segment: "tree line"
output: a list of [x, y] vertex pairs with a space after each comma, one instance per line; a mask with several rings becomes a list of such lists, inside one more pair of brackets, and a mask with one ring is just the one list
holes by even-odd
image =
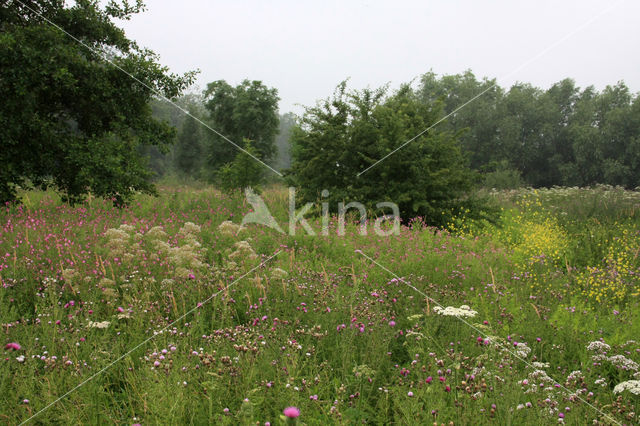
[[[633, 188], [640, 185], [640, 99], [622, 82], [599, 91], [592, 87], [581, 89], [568, 78], [545, 90], [520, 82], [505, 90], [493, 80], [476, 78], [472, 72], [441, 76], [429, 71], [415, 82], [390, 91], [388, 87], [360, 90], [349, 89], [346, 82], [339, 83], [333, 95], [308, 107], [301, 116], [278, 113], [278, 90], [259, 81], [245, 80], [234, 86], [223, 80], [211, 81], [202, 93], [183, 94], [194, 80], [195, 71], [180, 76], [169, 73], [153, 52], [140, 47], [112, 22], [142, 11], [143, 3], [79, 1], [70, 6], [58, 0], [9, 1], [0, 10], [0, 123], [0, 202], [14, 201], [20, 188], [55, 188], [70, 202], [79, 202], [87, 193], [112, 198], [117, 205], [126, 204], [137, 191], [154, 193], [153, 178], [170, 174], [208, 181], [226, 190], [259, 185], [272, 175], [270, 167], [284, 172], [285, 183], [299, 187], [299, 201], [364, 202], [373, 210], [377, 201], [393, 201], [400, 206], [403, 218], [421, 217], [432, 224], [441, 224], [457, 213], [484, 215], [491, 209], [473, 194], [478, 185], [493, 187], [612, 184]], [[42, 19], [42, 15], [70, 34], [72, 38]]]
[[[525, 83], [518, 83], [506, 90], [491, 79], [478, 79], [470, 70], [461, 74], [438, 76], [432, 72], [425, 73], [414, 90], [416, 101], [439, 111], [433, 122], [447, 118], [436, 125], [434, 132], [449, 132], [455, 135], [471, 169], [477, 171], [482, 183], [489, 187], [505, 188], [523, 186], [541, 187], [607, 184], [634, 188], [640, 185], [640, 102], [638, 94], [633, 94], [623, 81], [599, 91], [592, 86], [581, 89], [570, 79], [565, 79], [544, 90]], [[268, 153], [263, 147], [259, 154], [281, 171], [291, 167], [291, 130], [305, 119], [291, 113], [283, 114], [276, 120], [276, 107], [273, 101], [269, 115], [272, 122], [262, 144], [267, 140], [274, 144]], [[175, 148], [174, 169], [184, 174], [202, 178], [200, 161], [204, 158], [200, 152], [205, 145], [221, 142], [207, 137], [197, 123], [186, 120]], [[225, 129], [225, 122], [232, 114], [207, 115], [207, 111], [217, 100], [200, 98], [198, 102], [191, 98], [191, 104], [201, 117], [221, 129]], [[233, 158], [237, 151], [230, 145], [223, 145], [224, 154], [218, 154], [215, 161], [204, 162], [210, 168], [216, 169]], [[250, 133], [242, 134], [237, 129], [229, 129], [229, 133], [241, 141]], [[246, 118], [236, 114], [236, 120], [253, 120], [248, 113]], [[259, 123], [256, 119], [253, 136]], [[398, 147], [405, 141], [397, 140]], [[276, 90], [271, 89], [275, 99]]]
[[[592, 85], [581, 90], [572, 79], [565, 79], [544, 90], [525, 83], [517, 83], [507, 90], [498, 86], [495, 80], [484, 79], [478, 80], [470, 70], [462, 74], [438, 77], [432, 71], [422, 76], [418, 90], [423, 103], [442, 102], [444, 115], [452, 114], [441, 126], [445, 129], [460, 133], [460, 143], [470, 162], [471, 167], [483, 173], [494, 173], [487, 178], [508, 177], [514, 182], [535, 187], [548, 187], [556, 185], [585, 186], [600, 183], [634, 188], [640, 185], [640, 99], [622, 81], [599, 92]], [[456, 112], [456, 109], [481, 93], [483, 94]], [[496, 183], [509, 184], [498, 179]]]

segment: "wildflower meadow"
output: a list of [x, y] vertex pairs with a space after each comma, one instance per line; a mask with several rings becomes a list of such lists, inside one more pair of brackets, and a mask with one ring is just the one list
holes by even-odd
[[[72, 208], [50, 192], [25, 192], [22, 204], [6, 204], [0, 212], [0, 318], [3, 356], [0, 362], [0, 422], [4, 424], [241, 424], [245, 425], [394, 423], [399, 424], [637, 424], [640, 399], [640, 193], [611, 187], [497, 191], [487, 193], [501, 210], [498, 220], [492, 223], [457, 216], [443, 230], [425, 226], [419, 218], [403, 223], [397, 235], [362, 234], [355, 216], [340, 236], [336, 217], [329, 218], [329, 235], [311, 235], [299, 226], [294, 235], [257, 224], [242, 226], [242, 218], [252, 210], [241, 192], [226, 194], [207, 187], [160, 187], [160, 197], [137, 195], [128, 207], [117, 210], [110, 201], [94, 198]], [[286, 188], [274, 186], [262, 191], [262, 198], [283, 228], [287, 226]], [[322, 218], [308, 215], [308, 224], [318, 231]]]

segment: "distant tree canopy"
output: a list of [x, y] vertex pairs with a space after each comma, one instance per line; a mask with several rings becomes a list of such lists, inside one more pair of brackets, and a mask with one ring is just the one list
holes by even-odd
[[[155, 54], [136, 45], [113, 23], [112, 19], [126, 19], [143, 9], [143, 4], [112, 1], [103, 6], [96, 0], [78, 0], [69, 8], [60, 0], [26, 0], [21, 3], [9, 0], [0, 10], [0, 144], [0, 201], [15, 200], [17, 187], [57, 188], [68, 201], [77, 202], [88, 192], [112, 198], [119, 204], [125, 203], [135, 191], [155, 192], [150, 180], [152, 175], [140, 153], [141, 146], [157, 146], [164, 151], [175, 135], [175, 129], [167, 123], [153, 119], [150, 104], [155, 90], [170, 98], [175, 98], [193, 81], [194, 72], [179, 76], [168, 73], [167, 68], [160, 65]], [[97, 54], [44, 20], [38, 14], [42, 15], [88, 46], [106, 53], [111, 61], [144, 84], [139, 83]]]
[[291, 145], [290, 141], [292, 128], [295, 126], [297, 118], [295, 114], [289, 112], [280, 115], [280, 120], [278, 132], [275, 142], [276, 150], [274, 157], [272, 161], [272, 166], [278, 170], [288, 169], [291, 165]]
[[231, 163], [224, 164], [217, 174], [217, 183], [224, 191], [231, 191], [250, 187], [255, 189], [262, 183], [265, 171], [264, 166], [250, 156], [257, 157], [259, 154], [253, 146], [251, 141], [244, 139], [243, 144], [245, 152], [239, 152]]
[[473, 168], [506, 176], [509, 168], [527, 184], [535, 187], [559, 185], [584, 186], [602, 183], [634, 188], [640, 185], [640, 96], [631, 94], [627, 86], [621, 82], [598, 93], [592, 86], [580, 90], [571, 79], [562, 80], [545, 91], [527, 84], [515, 84], [508, 90], [495, 86], [495, 80], [477, 80], [470, 70], [463, 74], [438, 77], [432, 73], [423, 75], [418, 91], [420, 99], [427, 104], [440, 100], [444, 104], [443, 115], [451, 113], [482, 92], [487, 91], [438, 125], [449, 131], [462, 131], [461, 142], [463, 150], [470, 159]]
[[[278, 104], [279, 99], [277, 89], [265, 87], [262, 82], [245, 80], [234, 88], [222, 79], [208, 84], [207, 88], [204, 92], [204, 104], [208, 114], [208, 121], [214, 129], [238, 145], [243, 146], [244, 140], [250, 140], [253, 148], [258, 152], [258, 158], [264, 161], [269, 160], [275, 152], [275, 138], [279, 127]], [[214, 133], [209, 131], [207, 155], [205, 166], [209, 171], [214, 173], [221, 168], [224, 164], [231, 163], [240, 151], [230, 143]]]
[[203, 147], [201, 133], [201, 125], [197, 122], [195, 118], [191, 116], [187, 116], [181, 128], [178, 136], [178, 140], [175, 146], [175, 164], [177, 171], [183, 175], [187, 175], [195, 178], [199, 177], [199, 172], [202, 165]]
[[[297, 187], [301, 201], [327, 201], [335, 208], [339, 202], [359, 201], [374, 211], [376, 203], [389, 201], [398, 204], [403, 220], [420, 216], [433, 225], [441, 225], [461, 210], [475, 208], [474, 213], [482, 213], [478, 203], [467, 196], [473, 185], [473, 175], [460, 149], [457, 135], [447, 131], [437, 130], [426, 132], [380, 163], [375, 163], [404, 143], [422, 132], [435, 122], [441, 114], [440, 102], [426, 103], [407, 85], [388, 97], [384, 89], [347, 92], [344, 81], [336, 90], [334, 96], [307, 110], [299, 125], [292, 131], [293, 163], [288, 175], [289, 183]], [[371, 166], [375, 166], [358, 177], [359, 173]], [[321, 192], [326, 189], [330, 193], [324, 197]]]

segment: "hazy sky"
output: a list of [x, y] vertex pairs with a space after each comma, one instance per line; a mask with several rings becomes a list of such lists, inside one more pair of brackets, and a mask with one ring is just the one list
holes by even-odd
[[[177, 73], [199, 68], [198, 87], [204, 88], [207, 82], [224, 79], [235, 85], [245, 78], [260, 80], [280, 91], [280, 112], [303, 110], [295, 104], [310, 105], [330, 95], [337, 84], [348, 76], [352, 88], [377, 87], [389, 82], [393, 88], [430, 70], [438, 74], [456, 74], [470, 68], [478, 77], [496, 77], [500, 85], [509, 86], [516, 81], [528, 82], [544, 88], [566, 77], [574, 78], [581, 88], [592, 84], [599, 89], [623, 79], [634, 92], [640, 89], [640, 2], [634, 0], [620, 1], [564, 0], [520, 1], [467, 0], [453, 1], [385, 1], [367, 0], [277, 1], [147, 0], [147, 11], [122, 24], [129, 37], [160, 54], [161, 62]], [[540, 56], [541, 52], [554, 45], [552, 49]], [[588, 25], [583, 24], [600, 16]]]

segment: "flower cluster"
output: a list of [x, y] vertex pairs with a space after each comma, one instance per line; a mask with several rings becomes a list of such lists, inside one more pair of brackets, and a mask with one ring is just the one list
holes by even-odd
[[222, 235], [232, 236], [236, 236], [237, 235], [241, 232], [245, 230], [245, 228], [230, 221], [223, 221], [218, 227], [218, 229]]
[[627, 380], [629, 381], [622, 382], [615, 386], [613, 392], [616, 394], [621, 393], [625, 391], [629, 391], [631, 393], [635, 395], [640, 395], [640, 380]]
[[439, 306], [434, 307], [434, 312], [440, 315], [445, 316], [452, 316], [460, 318], [471, 318], [477, 316], [477, 311], [473, 310], [467, 305], [462, 305], [458, 308], [450, 306], [443, 308]]

